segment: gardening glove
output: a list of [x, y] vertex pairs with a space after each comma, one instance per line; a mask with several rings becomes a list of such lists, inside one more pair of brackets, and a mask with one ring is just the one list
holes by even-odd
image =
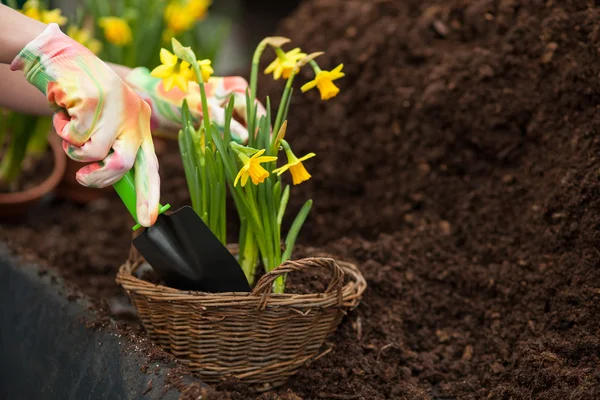
[[[202, 123], [202, 108], [199, 85], [195, 82], [189, 82], [189, 89], [187, 93], [176, 87], [167, 92], [163, 87], [162, 79], [151, 76], [149, 70], [144, 67], [139, 67], [132, 70], [125, 80], [152, 108], [151, 127], [154, 135], [176, 138], [177, 132], [181, 129], [182, 109], [183, 100], [187, 99], [189, 110], [197, 128]], [[225, 120], [225, 112], [231, 94], [234, 99], [234, 107], [233, 118], [230, 126], [232, 139], [244, 145], [248, 140], [246, 102], [246, 92], [248, 88], [248, 82], [242, 77], [230, 76], [232, 77], [212, 77], [204, 84], [206, 93], [210, 120], [223, 132]], [[256, 101], [257, 111], [257, 122], [267, 111], [260, 102]]]
[[115, 72], [86, 48], [62, 33], [57, 24], [50, 24], [39, 36], [25, 46], [11, 64], [11, 69], [24, 71], [27, 80], [47, 96], [48, 101], [55, 111], [53, 122], [56, 131], [63, 140], [63, 148], [71, 159], [81, 162], [95, 162], [80, 169], [76, 176], [79, 183], [89, 187], [104, 187], [114, 184], [134, 166], [137, 201], [137, 220], [143, 226], [150, 226], [157, 220], [160, 185], [157, 160], [151, 136], [150, 123], [151, 109]]

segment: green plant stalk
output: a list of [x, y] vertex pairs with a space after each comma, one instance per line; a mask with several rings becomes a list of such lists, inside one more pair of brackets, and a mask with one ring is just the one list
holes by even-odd
[[288, 79], [282, 96], [274, 126], [273, 131], [276, 136], [280, 129], [283, 122], [284, 111], [287, 113], [288, 108], [287, 103], [290, 100], [292, 85], [296, 73], [295, 69], [290, 75]]
[[198, 162], [192, 135], [195, 131], [191, 122], [191, 118], [186, 100], [185, 99], [182, 106], [183, 128], [179, 133], [178, 139], [180, 152], [187, 182], [193, 209], [200, 217], [204, 211], [201, 208], [201, 190], [199, 185]]
[[9, 121], [11, 112], [1, 109], [0, 110], [0, 151], [4, 146], [4, 142], [7, 134], [8, 126]]
[[36, 121], [34, 130], [29, 142], [26, 152], [27, 155], [30, 155], [36, 158], [43, 156], [48, 148], [48, 133], [52, 126], [52, 117], [32, 117], [30, 118], [35, 118]]
[[254, 238], [253, 232], [248, 223], [241, 223], [240, 234], [240, 264], [250, 285], [253, 285], [259, 253]]
[[11, 128], [11, 140], [7, 150], [0, 164], [0, 181], [9, 184], [14, 182], [20, 175], [22, 168], [22, 163], [26, 155], [26, 151], [29, 142], [33, 134], [34, 126], [34, 120], [28, 115], [13, 113], [10, 124]]
[[[192, 63], [194, 71], [196, 75], [200, 90], [201, 99], [202, 107], [202, 112], [203, 112], [202, 116], [205, 132], [210, 132], [209, 127], [210, 129], [210, 122], [208, 110], [207, 99], [205, 90], [204, 83], [200, 69], [196, 61], [193, 65]], [[211, 139], [207, 136], [206, 145], [208, 145]]]
[[309, 63], [313, 69], [315, 75], [322, 71], [321, 69], [316, 62], [317, 61], [311, 60]]
[[251, 103], [247, 103], [247, 107], [254, 106], [254, 102], [256, 98], [257, 84], [258, 70], [261, 56], [265, 49], [267, 45], [266, 41], [264, 40], [259, 43], [259, 44], [255, 50], [252, 60], [251, 72], [250, 85], [250, 97]]

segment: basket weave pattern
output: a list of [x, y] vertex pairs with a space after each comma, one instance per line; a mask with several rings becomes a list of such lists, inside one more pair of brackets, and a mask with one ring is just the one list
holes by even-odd
[[[117, 281], [128, 293], [137, 310], [142, 323], [150, 339], [188, 365], [191, 370], [207, 383], [216, 383], [229, 376], [233, 376], [248, 384], [257, 385], [264, 389], [281, 385], [305, 363], [317, 356], [328, 335], [336, 329], [347, 310], [357, 306], [366, 287], [366, 281], [355, 265], [327, 258], [307, 258], [295, 261], [288, 261], [261, 278], [251, 293], [206, 293], [185, 291], [154, 284], [137, 278], [132, 274], [141, 263], [141, 259], [126, 262], [118, 272]], [[275, 294], [271, 292], [273, 282], [279, 276], [311, 268], [327, 268], [332, 276], [327, 289], [322, 293], [308, 294]]]

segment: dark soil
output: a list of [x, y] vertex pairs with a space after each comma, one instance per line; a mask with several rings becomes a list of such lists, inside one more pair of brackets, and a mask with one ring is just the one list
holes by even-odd
[[[0, 181], [0, 193], [13, 193], [27, 190], [37, 186], [44, 182], [52, 173], [54, 166], [54, 155], [51, 149], [48, 149], [43, 155], [32, 157], [30, 156], [25, 158], [22, 163], [21, 171], [17, 179], [11, 183]], [[4, 154], [0, 153], [0, 160], [2, 160]]]
[[[316, 205], [300, 236], [302, 242], [359, 264], [370, 284], [360, 307], [346, 318], [331, 341], [332, 352], [302, 369], [284, 388], [257, 397], [263, 399], [424, 399], [428, 398], [491, 399], [591, 399], [600, 398], [600, 199], [600, 151], [598, 105], [600, 101], [600, 7], [594, 1], [488, 0], [406, 0], [307, 0], [277, 31], [309, 52], [323, 50], [328, 53], [318, 59], [323, 68], [332, 68], [343, 61], [346, 77], [338, 82], [342, 93], [326, 103], [319, 100], [317, 91], [294, 95], [287, 136], [298, 156], [312, 150], [318, 155], [306, 164], [314, 178], [292, 191], [292, 210], [310, 195]], [[0, 226], [0, 239], [50, 262], [85, 293], [98, 301], [122, 294], [114, 283], [115, 271], [128, 255], [131, 220], [115, 197], [82, 207], [59, 203], [20, 226]], [[176, 207], [187, 202], [184, 177], [175, 152], [161, 157], [164, 199]], [[256, 399], [240, 382], [228, 381], [207, 393], [207, 398]], [[200, 388], [189, 388], [189, 398], [199, 395]], [[302, 81], [313, 77], [306, 70]]]

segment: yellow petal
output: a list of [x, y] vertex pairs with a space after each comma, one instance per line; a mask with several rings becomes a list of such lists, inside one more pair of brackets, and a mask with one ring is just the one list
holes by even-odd
[[242, 176], [241, 182], [241, 186], [244, 187], [246, 184], [248, 180], [249, 175], [248, 173], [244, 173]]
[[307, 91], [316, 87], [317, 83], [316, 79], [308, 82], [301, 87], [301, 90], [303, 93]]
[[265, 74], [269, 74], [274, 71], [276, 67], [278, 64], [279, 60], [277, 59], [275, 59], [264, 71]]
[[158, 78], [166, 78], [173, 74], [174, 67], [172, 66], [164, 65], [160, 65], [158, 66], [152, 70], [151, 75], [152, 76]]
[[337, 73], [341, 72], [342, 69], [344, 64], [342, 64], [344, 63], [340, 64], [335, 68], [330, 72], [332, 73]]
[[283, 68], [282, 67], [279, 63], [275, 69], [274, 74], [274, 79], [276, 80], [280, 79], [281, 76], [283, 72]]
[[290, 164], [286, 164], [281, 167], [273, 170], [273, 174], [274, 173], [278, 175], [280, 175], [282, 174], [289, 169], [291, 165]]
[[175, 83], [175, 77], [174, 75], [170, 75], [164, 79], [163, 84], [165, 91], [170, 91], [173, 87]]
[[255, 159], [258, 163], [262, 163], [276, 161], [277, 159], [277, 157], [271, 156], [263, 156]]
[[188, 90], [188, 80], [187, 80], [185, 75], [181, 74], [174, 75], [175, 77], [175, 85], [181, 89], [182, 91], [187, 92]]
[[255, 159], [259, 157], [267, 150], [264, 149], [262, 149], [258, 151], [252, 155], [251, 159]]
[[237, 184], [244, 171], [245, 170], [241, 169], [240, 170], [237, 175], [234, 182], [234, 187], [238, 185]]
[[169, 66], [174, 66], [177, 62], [177, 57], [168, 50], [164, 48], [161, 48], [160, 53], [160, 57], [161, 63], [166, 65]]
[[316, 154], [311, 152], [306, 155], [302, 157], [297, 161], [300, 161], [301, 162], [316, 156]]

